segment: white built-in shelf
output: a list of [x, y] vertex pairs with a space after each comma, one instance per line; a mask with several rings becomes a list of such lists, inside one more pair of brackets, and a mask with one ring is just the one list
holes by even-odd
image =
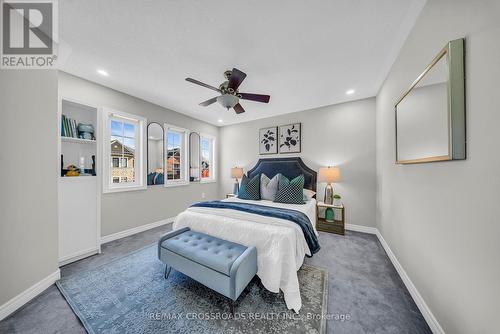
[[[101, 201], [100, 176], [83, 175], [79, 176], [61, 176], [61, 168], [66, 168], [70, 165], [80, 166], [82, 163], [87, 171], [91, 168], [92, 156], [100, 158], [100, 143], [95, 140], [61, 136], [61, 134], [70, 135], [66, 132], [59, 132], [58, 146], [60, 157], [58, 168], [59, 179], [58, 184], [59, 197], [58, 214], [58, 236], [59, 243], [58, 252], [59, 266], [64, 265], [90, 255], [100, 252], [101, 228], [100, 223], [101, 209]], [[59, 131], [64, 126], [61, 121], [62, 115], [69, 119], [73, 120], [73, 124], [90, 124], [96, 131], [98, 127], [98, 108], [61, 97], [59, 111]], [[78, 130], [73, 127], [73, 134], [78, 137]]]
[[81, 138], [69, 137], [61, 136], [61, 141], [64, 142], [80, 143], [85, 144], [95, 144], [96, 142], [96, 140], [82, 139]]

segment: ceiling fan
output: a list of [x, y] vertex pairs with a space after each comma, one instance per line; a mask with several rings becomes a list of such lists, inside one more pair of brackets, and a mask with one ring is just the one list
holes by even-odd
[[237, 114], [245, 112], [244, 108], [240, 105], [239, 100], [240, 99], [255, 101], [264, 103], [268, 103], [270, 99], [270, 95], [266, 95], [247, 93], [239, 93], [238, 88], [247, 75], [243, 72], [235, 68], [223, 72], [226, 79], [218, 88], [191, 78], [184, 79], [187, 81], [213, 90], [221, 93], [221, 95], [210, 99], [199, 104], [202, 106], [207, 106], [217, 102], [229, 110], [232, 107]]

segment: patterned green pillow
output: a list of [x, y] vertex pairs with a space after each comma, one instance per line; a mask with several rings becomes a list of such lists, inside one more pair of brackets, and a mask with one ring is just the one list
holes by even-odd
[[299, 176], [290, 181], [289, 179], [284, 176], [280, 174], [278, 186], [278, 190], [275, 198], [275, 202], [293, 204], [304, 204], [303, 195], [304, 181], [304, 175]]
[[260, 178], [261, 178], [260, 174], [256, 174], [252, 179], [250, 179], [245, 175], [243, 175], [240, 186], [238, 196], [238, 198], [242, 199], [251, 200], [260, 200]]

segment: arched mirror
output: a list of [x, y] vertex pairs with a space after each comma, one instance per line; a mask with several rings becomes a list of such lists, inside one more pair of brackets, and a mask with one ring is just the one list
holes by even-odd
[[148, 185], [160, 185], [164, 184], [164, 167], [163, 158], [164, 152], [163, 148], [164, 132], [163, 127], [158, 123], [153, 122], [148, 125], [147, 132], [148, 143], [147, 148], [148, 169], [147, 182]]
[[189, 136], [189, 168], [190, 182], [200, 182], [200, 135], [195, 132], [191, 132]]

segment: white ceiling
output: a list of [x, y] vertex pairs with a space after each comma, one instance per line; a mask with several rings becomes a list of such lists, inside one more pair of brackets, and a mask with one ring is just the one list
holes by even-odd
[[[186, 0], [182, 1], [92, 0], [59, 0], [60, 20], [60, 69], [70, 73], [216, 125], [225, 125], [374, 96], [379, 88], [426, 0], [381, 0], [237, 1], [231, 0], [217, 1]], [[249, 75], [239, 88], [241, 92], [271, 94], [270, 104], [242, 100], [246, 113], [237, 115], [216, 103], [208, 107], [202, 107], [197, 104], [218, 94], [211, 90], [188, 83], [183, 79], [191, 77], [218, 87], [224, 81], [223, 72], [235, 66]], [[97, 74], [96, 69], [103, 69], [110, 73], [107, 78]], [[344, 92], [355, 88], [355, 93], [348, 96]]]

